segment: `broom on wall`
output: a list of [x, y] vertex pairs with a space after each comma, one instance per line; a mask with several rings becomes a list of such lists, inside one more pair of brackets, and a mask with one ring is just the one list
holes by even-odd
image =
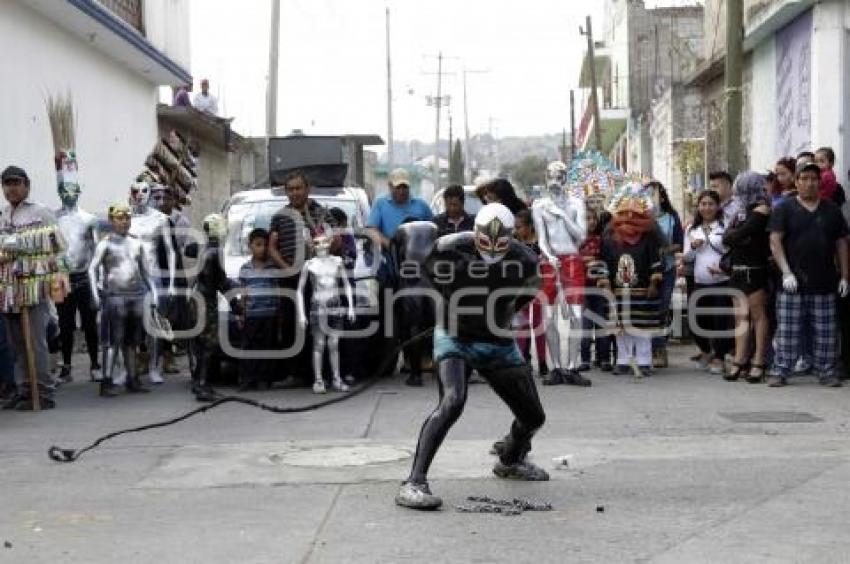
[[51, 130], [54, 152], [54, 160], [57, 176], [58, 186], [78, 187], [77, 172], [77, 163], [75, 149], [75, 118], [72, 99], [70, 93], [58, 96], [48, 95], [46, 101], [47, 111]]

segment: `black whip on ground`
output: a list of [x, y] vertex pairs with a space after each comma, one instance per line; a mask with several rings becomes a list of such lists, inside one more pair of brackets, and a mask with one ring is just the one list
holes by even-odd
[[81, 455], [118, 436], [170, 426], [228, 403], [236, 403], [246, 405], [277, 414], [288, 414], [312, 411], [350, 399], [364, 392], [384, 377], [386, 372], [397, 359], [398, 354], [405, 348], [415, 342], [428, 337], [433, 333], [433, 327], [414, 336], [410, 339], [398, 345], [385, 357], [372, 377], [349, 392], [321, 401], [299, 406], [283, 407], [240, 396], [224, 396], [174, 418], [158, 422], [112, 432], [100, 437], [90, 444], [80, 449], [66, 449], [53, 445], [48, 450], [48, 457], [57, 462], [69, 463], [78, 460]]

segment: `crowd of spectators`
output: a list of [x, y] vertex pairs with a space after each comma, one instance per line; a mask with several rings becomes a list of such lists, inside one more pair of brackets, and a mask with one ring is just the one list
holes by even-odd
[[[656, 203], [655, 230], [662, 267], [659, 316], [669, 321], [671, 300], [677, 287], [684, 289], [688, 308], [693, 310], [690, 333], [699, 352], [692, 358], [696, 367], [729, 381], [766, 382], [773, 387], [787, 385], [791, 376], [812, 372], [823, 386], [840, 387], [850, 365], [850, 330], [848, 224], [841, 211], [846, 196], [832, 169], [835, 159], [832, 149], [822, 148], [817, 151], [778, 159], [771, 172], [743, 172], [734, 179], [724, 171], [710, 173], [708, 188], [697, 194], [694, 209], [679, 215], [661, 182], [648, 182]], [[357, 249], [344, 211], [325, 208], [311, 197], [308, 176], [297, 171], [287, 177], [284, 188], [289, 203], [272, 218], [269, 230], [255, 229], [249, 234], [250, 257], [240, 269], [237, 283], [247, 297], [237, 317], [243, 348], [260, 350], [292, 347], [296, 340], [295, 307], [291, 300], [263, 296], [272, 288], [297, 289], [300, 261], [311, 257], [313, 240], [327, 236], [331, 254], [342, 257], [348, 270], [355, 264]], [[390, 250], [397, 227], [408, 221], [433, 221], [440, 236], [472, 230], [474, 218], [465, 212], [465, 188], [452, 184], [443, 191], [444, 212], [434, 216], [428, 203], [411, 195], [409, 173], [398, 168], [389, 175], [389, 195], [374, 201], [366, 225], [380, 245], [377, 256]], [[584, 307], [580, 370], [611, 370], [616, 354], [611, 327], [598, 321], [611, 315], [607, 301], [591, 294]], [[239, 385], [245, 391], [283, 379], [281, 386], [303, 385], [310, 381], [309, 345], [284, 364], [245, 359], [239, 370]], [[496, 179], [479, 186], [475, 196], [485, 203], [501, 202], [515, 214], [516, 238], [540, 254], [531, 212], [507, 179]], [[26, 383], [19, 318], [9, 313], [0, 320], [5, 326], [0, 333], [0, 384], [6, 395]], [[541, 300], [532, 300], [516, 317], [517, 343], [529, 363], [535, 350], [539, 375], [547, 374], [546, 343], [541, 329]], [[50, 219], [45, 207], [28, 200], [29, 179], [19, 169], [7, 169], [1, 182], [8, 205], [2, 212], [3, 221], [28, 221], [31, 214]], [[600, 276], [600, 242], [611, 216], [602, 210], [587, 209], [587, 235], [580, 248], [588, 286], [595, 286]], [[35, 317], [34, 349], [47, 358], [47, 327], [50, 315], [47, 309]], [[652, 340], [653, 368], [667, 367], [667, 335], [659, 332]], [[167, 193], [159, 208], [170, 216], [173, 226], [190, 226]], [[343, 373], [350, 384], [361, 352], [343, 348]], [[48, 407], [52, 405], [53, 382], [40, 363], [37, 373]], [[175, 241], [180, 249], [186, 241]]]
[[[831, 148], [823, 147], [815, 151], [778, 159], [772, 172], [743, 172], [732, 183], [728, 174], [721, 172], [711, 174], [711, 188], [698, 196], [695, 220], [686, 228], [682, 272], [689, 281], [690, 306], [705, 312], [697, 317], [697, 326], [714, 332], [695, 331], [694, 339], [700, 351], [692, 360], [729, 381], [743, 379], [751, 383], [767, 382], [772, 388], [788, 385], [790, 376], [813, 373], [823, 386], [839, 387], [848, 376], [848, 278], [848, 224], [841, 210], [846, 196], [833, 171], [835, 157]], [[709, 314], [707, 307], [723, 308]], [[731, 363], [726, 363], [728, 353], [732, 356]]]

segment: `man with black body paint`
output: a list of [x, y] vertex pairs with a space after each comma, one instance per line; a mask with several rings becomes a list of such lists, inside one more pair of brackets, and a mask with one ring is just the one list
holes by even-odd
[[[397, 505], [417, 509], [437, 509], [443, 501], [431, 493], [427, 480], [427, 473], [432, 461], [449, 430], [462, 413], [467, 395], [467, 364], [476, 369], [512, 411], [515, 417], [510, 432], [500, 444], [499, 459], [492, 472], [502, 478], [536, 481], [549, 480], [545, 471], [526, 460], [534, 433], [543, 425], [545, 416], [528, 366], [517, 347], [509, 329], [514, 314], [533, 298], [538, 289], [537, 258], [527, 247], [513, 238], [514, 217], [505, 206], [496, 203], [485, 206], [476, 216], [475, 231], [444, 236], [438, 239], [424, 262], [434, 288], [444, 297], [438, 308], [438, 319], [434, 334], [434, 361], [438, 368], [440, 397], [438, 406], [423, 424], [410, 474], [395, 499]], [[446, 276], [445, 264], [452, 265], [452, 276]]]

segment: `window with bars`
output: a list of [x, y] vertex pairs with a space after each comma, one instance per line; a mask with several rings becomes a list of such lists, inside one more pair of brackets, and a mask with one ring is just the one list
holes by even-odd
[[143, 14], [143, 0], [98, 0], [101, 4], [115, 15], [121, 19], [144, 35]]

